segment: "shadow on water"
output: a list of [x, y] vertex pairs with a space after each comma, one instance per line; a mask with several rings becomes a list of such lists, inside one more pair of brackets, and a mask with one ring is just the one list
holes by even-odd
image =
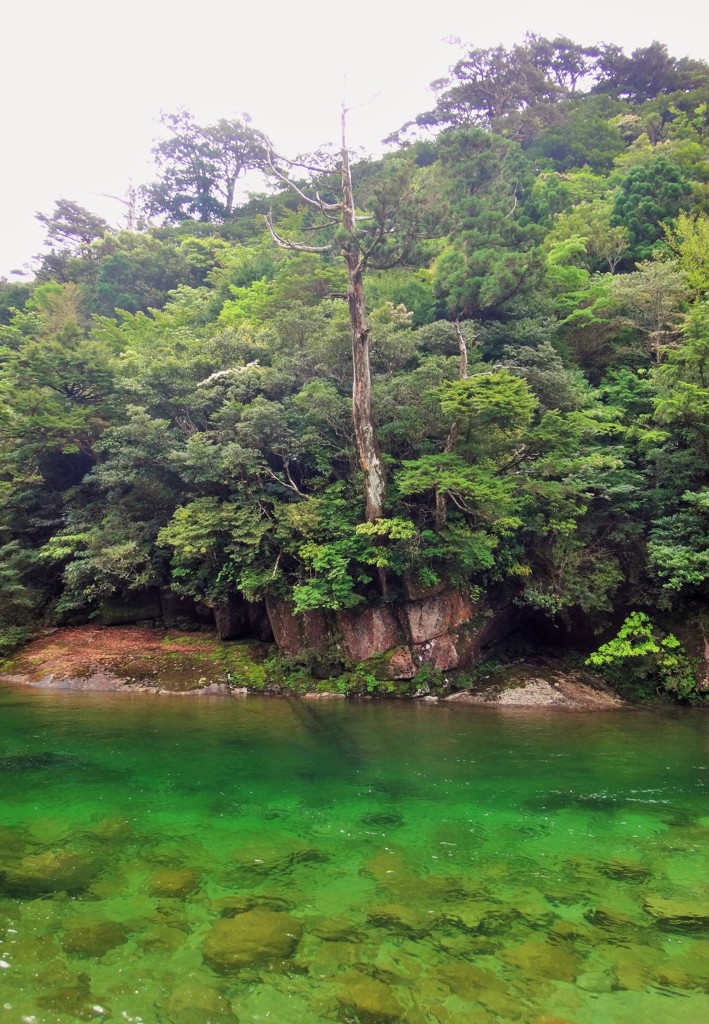
[[23, 754], [5, 755], [0, 757], [0, 773], [6, 773], [10, 774], [37, 771], [52, 770], [58, 768], [75, 768], [84, 769], [92, 763], [74, 755], [68, 755], [47, 751], [35, 754]]
[[317, 766], [309, 766], [297, 769], [296, 774], [299, 779], [308, 782], [317, 782], [322, 779], [322, 763], [328, 764], [328, 777], [342, 777], [351, 778], [354, 771], [361, 770], [367, 764], [368, 758], [362, 746], [355, 738], [342, 717], [332, 713], [332, 709], [319, 706], [315, 703], [301, 700], [289, 700], [288, 704], [305, 738], [308, 752], [317, 755]]
[[78, 781], [96, 782], [109, 780], [115, 781], [127, 778], [129, 774], [122, 770], [105, 766], [77, 755], [60, 753], [52, 751], [22, 754], [11, 754], [0, 756], [0, 777], [17, 776], [34, 773], [49, 773], [50, 778], [63, 779], [70, 775]]

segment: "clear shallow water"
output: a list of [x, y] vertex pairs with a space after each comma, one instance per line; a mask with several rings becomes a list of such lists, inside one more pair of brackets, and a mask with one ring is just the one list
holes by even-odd
[[709, 1014], [709, 716], [699, 713], [539, 714], [401, 704], [310, 703], [263, 698], [236, 700], [29, 692], [0, 688], [0, 962], [0, 1021], [50, 1024], [92, 1019], [160, 1024], [317, 1024], [327, 1022], [434, 1024], [560, 1024], [706, 1023]]

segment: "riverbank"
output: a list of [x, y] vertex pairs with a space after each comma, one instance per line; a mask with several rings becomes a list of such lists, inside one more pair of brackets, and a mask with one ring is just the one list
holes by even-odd
[[31, 641], [3, 665], [0, 681], [47, 690], [127, 692], [171, 696], [243, 696], [252, 693], [320, 699], [352, 697], [406, 697], [438, 702], [506, 707], [538, 707], [574, 710], [606, 710], [626, 706], [616, 694], [593, 674], [571, 669], [550, 658], [478, 669], [473, 675], [422, 672], [419, 678], [404, 681], [378, 680], [356, 669], [329, 679], [315, 679], [302, 668], [275, 654], [273, 645], [252, 641], [222, 641], [212, 632], [188, 633], [135, 626], [103, 627], [86, 625], [49, 630]]

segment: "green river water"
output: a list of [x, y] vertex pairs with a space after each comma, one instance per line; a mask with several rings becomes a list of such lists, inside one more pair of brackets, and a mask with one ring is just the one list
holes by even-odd
[[50, 1024], [92, 1019], [140, 1024], [347, 1024], [490, 1024], [509, 1021], [531, 1024], [706, 1024], [709, 1015], [709, 716], [701, 712], [639, 711], [587, 714], [498, 711], [407, 702], [312, 702], [262, 698], [225, 699], [56, 693], [0, 688], [0, 1021]]

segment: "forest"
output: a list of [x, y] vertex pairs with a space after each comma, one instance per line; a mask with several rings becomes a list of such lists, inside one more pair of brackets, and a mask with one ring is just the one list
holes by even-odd
[[526, 628], [524, 642], [592, 663], [633, 697], [658, 693], [699, 703], [708, 689], [678, 626], [705, 622], [709, 566], [709, 64], [671, 56], [660, 42], [632, 52], [530, 35], [513, 48], [471, 49], [432, 88], [432, 107], [392, 133], [381, 158], [362, 157], [343, 140], [314, 154], [279, 154], [247, 114], [202, 126], [186, 109], [163, 115], [163, 139], [154, 145], [154, 177], [129, 195], [125, 228], [117, 229], [66, 197], [38, 216], [47, 234], [30, 282], [0, 280], [0, 653], [7, 654], [43, 627], [92, 621], [108, 606], [158, 589], [205, 610], [285, 601], [296, 617], [379, 607], [447, 585], [495, 608], [508, 607]]

